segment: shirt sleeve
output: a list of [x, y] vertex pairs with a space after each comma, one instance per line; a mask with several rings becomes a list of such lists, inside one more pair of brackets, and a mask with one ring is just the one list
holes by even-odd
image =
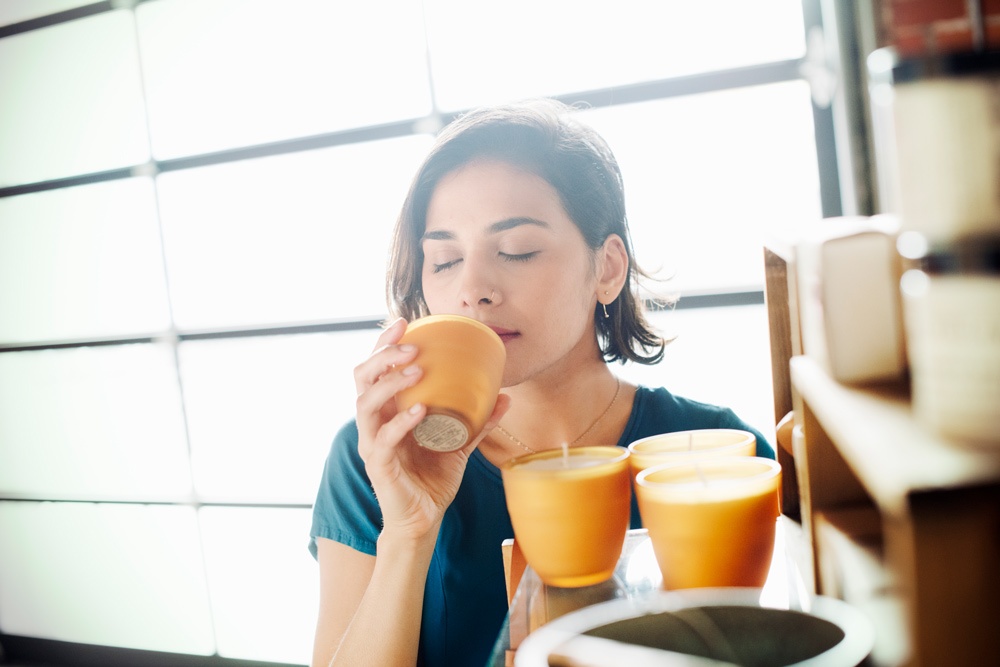
[[730, 408], [720, 408], [720, 426], [724, 428], [729, 428], [748, 431], [754, 434], [756, 441], [756, 456], [775, 459], [775, 452], [772, 446], [762, 434], [756, 429], [749, 425], [740, 418]]
[[310, 532], [309, 549], [315, 559], [317, 555], [316, 538], [325, 538], [338, 542], [366, 554], [375, 555], [377, 541], [382, 525], [382, 515], [363, 462], [358, 452], [358, 433], [356, 424], [353, 420], [340, 429], [335, 437], [326, 461], [313, 509], [312, 523]]

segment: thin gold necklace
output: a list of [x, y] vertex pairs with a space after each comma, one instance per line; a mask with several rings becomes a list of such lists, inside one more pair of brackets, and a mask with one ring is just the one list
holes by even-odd
[[[611, 410], [615, 404], [619, 396], [621, 387], [621, 379], [616, 377], [617, 384], [615, 393], [610, 403], [601, 415], [580, 435], [577, 438], [567, 445], [567, 447], [572, 447], [582, 440], [586, 436], [596, 427]], [[513, 442], [529, 453], [536, 453], [539, 451], [528, 446], [519, 439], [498, 424], [496, 428]]]

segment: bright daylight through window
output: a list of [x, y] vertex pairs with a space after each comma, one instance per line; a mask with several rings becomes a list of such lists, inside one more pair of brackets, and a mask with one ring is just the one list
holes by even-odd
[[[733, 408], [766, 434], [772, 427], [761, 243], [769, 233], [821, 217], [810, 89], [798, 74], [805, 36], [800, 0], [600, 0], [515, 0], [487, 5], [463, 0], [401, 0], [345, 3], [322, 0], [155, 0], [109, 3], [8, 1], [0, 4], [0, 319], [0, 634], [89, 644], [301, 664], [309, 662], [317, 601], [316, 566], [307, 550], [309, 511], [330, 441], [355, 406], [351, 368], [370, 350], [384, 315], [384, 274], [390, 230], [411, 176], [442, 123], [478, 104], [549, 95], [588, 108], [580, 112], [610, 143], [620, 159], [639, 262], [672, 278], [663, 289], [681, 294], [680, 307], [656, 313], [654, 323], [677, 337], [660, 367], [623, 369], [623, 377]], [[708, 383], [698, 370], [706, 361], [748, 369], [734, 383]]]

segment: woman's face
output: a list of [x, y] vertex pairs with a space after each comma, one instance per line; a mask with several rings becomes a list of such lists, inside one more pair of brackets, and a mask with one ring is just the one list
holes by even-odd
[[559, 373], [580, 361], [600, 358], [592, 319], [598, 290], [593, 255], [580, 232], [565, 211], [556, 190], [543, 178], [502, 161], [480, 161], [465, 165], [445, 176], [436, 187], [429, 202], [422, 245], [424, 254], [422, 281], [424, 297], [431, 314], [459, 314], [481, 321], [495, 330], [506, 343], [507, 353], [504, 386], [511, 386], [544, 372]]

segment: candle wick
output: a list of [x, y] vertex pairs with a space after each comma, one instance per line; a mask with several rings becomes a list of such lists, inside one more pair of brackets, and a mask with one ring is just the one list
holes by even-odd
[[695, 471], [697, 475], [703, 486], [708, 486], [708, 482], [706, 477], [705, 477], [701, 468], [699, 464], [695, 462]]
[[564, 442], [561, 444], [562, 452], [562, 459], [564, 468], [569, 468], [569, 448], [568, 443]]
[[693, 450], [693, 432], [689, 432], [688, 435], [688, 452], [692, 452]]

